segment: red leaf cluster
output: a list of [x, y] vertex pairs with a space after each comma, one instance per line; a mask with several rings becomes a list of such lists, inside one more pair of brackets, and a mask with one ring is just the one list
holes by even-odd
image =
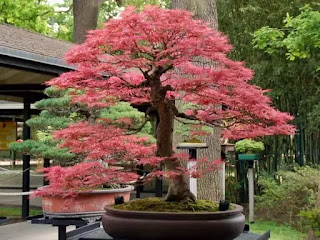
[[65, 167], [55, 166], [48, 168], [42, 170], [46, 179], [50, 181], [50, 185], [33, 192], [32, 197], [42, 196], [46, 195], [66, 197], [75, 197], [80, 192], [86, 191], [88, 192], [94, 189], [98, 189], [103, 187], [107, 183], [126, 183], [137, 180], [138, 175], [131, 172], [118, 171], [117, 168], [106, 167], [105, 164], [98, 162], [89, 162], [87, 163], [83, 163], [70, 167]]

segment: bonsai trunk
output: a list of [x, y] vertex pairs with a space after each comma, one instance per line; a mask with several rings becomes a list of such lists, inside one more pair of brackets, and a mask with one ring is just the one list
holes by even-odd
[[[157, 109], [159, 116], [159, 123], [157, 127], [157, 154], [162, 157], [168, 157], [165, 161], [165, 166], [168, 171], [175, 170], [173, 171], [178, 171], [179, 167], [183, 167], [178, 159], [174, 157], [172, 157], [173, 153], [173, 134], [174, 118], [174, 114], [171, 108], [170, 104], [166, 98], [162, 103], [158, 105]], [[189, 185], [188, 176], [182, 174], [173, 178], [169, 179], [169, 185], [168, 192], [165, 198], [166, 201], [195, 201], [196, 199], [194, 195], [190, 192]]]

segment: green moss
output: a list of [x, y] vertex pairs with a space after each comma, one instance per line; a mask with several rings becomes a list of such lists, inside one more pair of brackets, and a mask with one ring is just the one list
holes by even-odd
[[194, 203], [189, 201], [181, 202], [171, 202], [165, 201], [159, 198], [147, 198], [143, 199], [133, 200], [129, 202], [119, 205], [115, 205], [114, 208], [122, 210], [140, 211], [161, 212], [214, 212], [218, 211], [218, 204], [207, 200], [198, 200]]

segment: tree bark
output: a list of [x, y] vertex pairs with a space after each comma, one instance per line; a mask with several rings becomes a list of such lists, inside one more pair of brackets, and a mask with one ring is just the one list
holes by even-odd
[[73, 0], [73, 7], [74, 25], [73, 38], [73, 42], [79, 44], [83, 43], [85, 41], [87, 32], [92, 29], [94, 29], [97, 27], [97, 23], [99, 12], [100, 5], [106, 0]]
[[[167, 171], [178, 171], [179, 167], [182, 166], [180, 161], [177, 158], [173, 157], [173, 141], [174, 119], [174, 115], [175, 113], [173, 107], [174, 105], [166, 97], [167, 89], [161, 85], [160, 76], [161, 78], [161, 66], [153, 72], [150, 77], [151, 97], [151, 104], [153, 108], [157, 111], [159, 118], [159, 122], [157, 128], [157, 155], [166, 159], [164, 162]], [[190, 191], [188, 182], [188, 178], [183, 173], [177, 176], [169, 179], [169, 187], [168, 192], [165, 198], [166, 201], [195, 201], [195, 197]]]
[[[211, 27], [217, 30], [218, 28], [218, 22], [217, 13], [216, 0], [172, 0], [172, 8], [177, 9], [184, 9], [193, 12], [195, 18], [203, 20], [209, 23]], [[214, 201], [218, 201], [222, 199], [223, 195], [221, 179], [221, 173], [219, 169], [218, 169], [206, 174], [203, 178], [197, 180], [197, 188], [198, 190], [197, 195], [199, 199], [206, 199]], [[220, 139], [221, 135], [221, 131], [218, 127], [214, 129], [214, 134], [203, 139], [202, 140], [207, 143], [208, 149], [198, 151], [198, 158], [207, 157], [212, 160], [221, 158], [221, 152]], [[174, 139], [175, 145], [180, 141], [185, 139], [181, 136], [175, 133]], [[177, 102], [178, 108], [182, 103]], [[204, 164], [203, 168], [207, 167]]]
[[184, 9], [189, 11], [193, 13], [195, 18], [200, 19], [209, 23], [211, 27], [217, 30], [218, 28], [218, 22], [217, 11], [216, 0], [172, 0], [172, 8], [175, 9]]

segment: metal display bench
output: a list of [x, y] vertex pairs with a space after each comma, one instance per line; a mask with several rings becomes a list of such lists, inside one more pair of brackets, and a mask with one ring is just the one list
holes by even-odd
[[[114, 239], [105, 232], [103, 228], [101, 228], [101, 221], [93, 223], [87, 223], [86, 221], [79, 218], [73, 219], [51, 218], [39, 217], [41, 218], [35, 218], [31, 219], [31, 224], [49, 224], [58, 227], [58, 240], [127, 240], [125, 239]], [[261, 235], [252, 233], [249, 230], [249, 225], [245, 225], [243, 233], [238, 237], [233, 240], [268, 240], [270, 237], [270, 230]], [[76, 226], [76, 229], [71, 231], [67, 232], [66, 227], [71, 225]]]

